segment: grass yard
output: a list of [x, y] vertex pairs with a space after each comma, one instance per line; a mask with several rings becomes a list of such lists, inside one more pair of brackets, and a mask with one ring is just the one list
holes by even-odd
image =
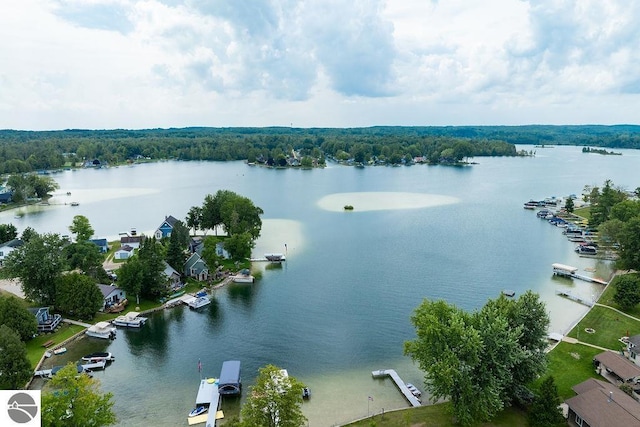
[[[549, 363], [547, 371], [544, 377], [551, 375], [554, 379], [561, 400], [576, 396], [571, 387], [582, 382], [591, 377], [602, 379], [595, 371], [593, 363], [593, 358], [602, 351], [594, 348], [578, 344], [571, 344], [563, 342], [557, 345], [552, 351], [548, 353], [548, 359]], [[535, 384], [536, 389], [540, 384]], [[538, 381], [540, 382], [545, 378], [542, 378]]]
[[62, 322], [61, 325], [57, 331], [53, 333], [41, 334], [30, 340], [26, 344], [27, 356], [31, 365], [34, 369], [42, 356], [46, 349], [41, 345], [50, 340], [54, 340], [54, 344], [53, 344], [47, 348], [52, 349], [67, 339], [85, 329], [81, 326], [73, 325]]
[[[614, 295], [616, 291], [616, 279], [620, 276], [616, 276], [610, 285], [608, 285], [598, 301], [599, 303], [613, 307], [619, 310], [622, 310], [618, 304], [614, 302]], [[640, 305], [636, 305], [635, 307], [625, 312], [634, 317], [640, 318]]]
[[[384, 416], [378, 414], [373, 417], [358, 421], [346, 425], [356, 427], [451, 427], [456, 426], [451, 415], [449, 402], [433, 405], [426, 405], [421, 407], [385, 413]], [[508, 427], [524, 427], [528, 425], [526, 413], [516, 408], [508, 408], [496, 417], [489, 423], [476, 424], [480, 427]]]
[[[613, 350], [620, 350], [625, 346], [618, 340], [629, 332], [630, 336], [640, 334], [640, 322], [623, 315], [606, 307], [594, 306], [584, 318], [569, 332], [568, 336], [572, 337], [584, 342], [596, 345]], [[593, 333], [586, 333], [585, 328], [590, 328], [596, 331]]]
[[583, 218], [587, 220], [587, 222], [590, 218], [590, 207], [580, 207], [582, 208], [578, 208], [574, 209], [573, 214], [574, 214]]

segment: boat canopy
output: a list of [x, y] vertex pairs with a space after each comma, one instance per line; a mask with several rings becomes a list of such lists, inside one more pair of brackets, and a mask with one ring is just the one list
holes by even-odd
[[219, 381], [219, 390], [220, 394], [239, 394], [241, 391], [240, 362], [241, 361], [224, 361], [222, 365]]
[[139, 312], [131, 311], [125, 314], [125, 318], [128, 320], [133, 320], [138, 317], [140, 313]]
[[94, 325], [96, 329], [107, 329], [111, 327], [111, 324], [108, 322], [103, 321], [99, 322]]
[[558, 263], [553, 263], [552, 266], [554, 270], [563, 271], [569, 273], [575, 273], [578, 269], [578, 268]]

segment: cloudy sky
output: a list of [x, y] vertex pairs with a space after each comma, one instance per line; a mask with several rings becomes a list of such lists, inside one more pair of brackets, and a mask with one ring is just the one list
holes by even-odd
[[131, 128], [218, 126], [356, 127], [378, 125], [428, 125], [640, 123], [640, 2], [625, 0], [61, 0], [5, 0], [0, 7], [0, 129]]

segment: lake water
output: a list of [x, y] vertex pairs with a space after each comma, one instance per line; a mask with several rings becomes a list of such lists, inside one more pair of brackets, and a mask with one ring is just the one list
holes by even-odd
[[[424, 298], [443, 299], [472, 311], [507, 288], [519, 295], [529, 288], [540, 294], [551, 314], [551, 331], [565, 333], [587, 308], [556, 296], [555, 290], [566, 289], [590, 299], [601, 293], [601, 285], [553, 278], [550, 264], [558, 262], [578, 267], [582, 273], [608, 278], [610, 263], [578, 257], [561, 231], [521, 207], [530, 199], [581, 193], [585, 185], [602, 185], [606, 179], [632, 190], [640, 184], [639, 151], [622, 150], [623, 156], [584, 155], [579, 147], [540, 148], [532, 158], [478, 158], [472, 167], [417, 166], [352, 168], [333, 165], [321, 170], [273, 170], [232, 162], [166, 162], [98, 170], [66, 171], [53, 176], [61, 186], [51, 205], [19, 209], [22, 218], [14, 218], [16, 211], [0, 213], [0, 221], [13, 223], [21, 230], [28, 225], [39, 231], [67, 234], [74, 214], [88, 217], [98, 236], [113, 239], [132, 228], [150, 234], [168, 214], [183, 220], [190, 206], [201, 205], [205, 195], [224, 188], [248, 197], [264, 210], [262, 234], [253, 255], [287, 251], [287, 260], [280, 268], [266, 269], [261, 280], [253, 285], [232, 285], [216, 290], [214, 303], [197, 313], [180, 307], [155, 314], [141, 331], [121, 330], [113, 343], [85, 338], [65, 356], [74, 359], [87, 352], [107, 349], [115, 354], [118, 361], [97, 376], [104, 390], [113, 392], [120, 426], [186, 426], [186, 416], [193, 404], [199, 382], [198, 360], [202, 361], [203, 375], [217, 377], [223, 360], [241, 360], [245, 393], [261, 367], [270, 363], [284, 368], [311, 388], [313, 397], [302, 406], [311, 426], [328, 426], [407, 405], [390, 380], [372, 380], [371, 370], [393, 368], [407, 381], [422, 387], [422, 374], [403, 353], [403, 343], [415, 336], [409, 317]], [[222, 408], [227, 416], [238, 413], [240, 399], [224, 400]], [[352, 204], [355, 211], [345, 212], [341, 206]]]

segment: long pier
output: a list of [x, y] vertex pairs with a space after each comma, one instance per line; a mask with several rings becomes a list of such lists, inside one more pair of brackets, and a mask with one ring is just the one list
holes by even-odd
[[404, 382], [400, 377], [395, 370], [391, 369], [382, 370], [372, 371], [373, 378], [383, 378], [389, 376], [393, 380], [400, 391], [405, 397], [413, 407], [422, 406], [420, 400], [413, 395], [409, 390]]
[[574, 295], [567, 291], [564, 291], [556, 290], [556, 294], [574, 301], [589, 307], [593, 307], [594, 303], [594, 302], [584, 298], [577, 296]]

